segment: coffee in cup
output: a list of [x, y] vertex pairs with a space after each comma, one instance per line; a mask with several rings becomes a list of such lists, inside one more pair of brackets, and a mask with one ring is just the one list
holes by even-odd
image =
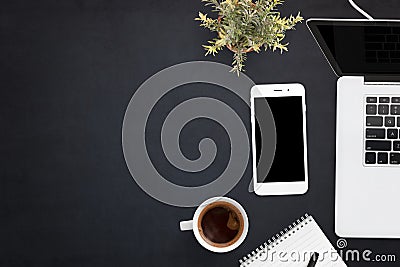
[[224, 201], [218, 201], [208, 205], [205, 209], [203, 209], [199, 216], [198, 225], [199, 232], [202, 238], [209, 244], [213, 246], [220, 247], [226, 247], [236, 242], [241, 235], [243, 231], [244, 224], [244, 220], [242, 214], [236, 207], [229, 203]]
[[215, 197], [206, 201], [197, 208], [193, 220], [180, 222], [181, 230], [193, 230], [196, 238], [203, 247], [215, 252], [227, 252], [232, 250], [241, 244], [244, 240], [247, 234], [248, 228], [248, 218], [242, 206], [232, 199], [224, 197]]

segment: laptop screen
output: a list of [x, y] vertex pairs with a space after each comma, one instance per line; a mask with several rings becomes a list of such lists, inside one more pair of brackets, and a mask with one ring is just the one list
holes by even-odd
[[394, 76], [400, 74], [400, 21], [374, 21], [336, 20], [310, 20], [306, 22], [330, 64], [338, 76], [349, 75], [385, 75]]

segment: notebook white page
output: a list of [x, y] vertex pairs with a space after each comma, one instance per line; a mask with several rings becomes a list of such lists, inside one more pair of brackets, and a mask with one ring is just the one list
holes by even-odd
[[306, 267], [313, 252], [317, 252], [319, 256], [315, 267], [322, 267], [326, 266], [339, 267], [345, 267], [346, 265], [313, 218], [307, 214], [291, 225], [269, 240], [250, 254], [240, 260], [240, 266], [253, 267], [266, 267], [270, 266], [277, 267], [299, 267], [303, 266]]

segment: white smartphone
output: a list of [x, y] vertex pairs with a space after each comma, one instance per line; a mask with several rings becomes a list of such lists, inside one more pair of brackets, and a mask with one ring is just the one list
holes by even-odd
[[306, 133], [306, 117], [305, 88], [300, 84], [272, 84], [268, 85], [256, 85], [251, 90], [251, 108], [253, 175], [254, 192], [258, 195], [282, 195], [303, 194], [307, 192], [308, 188], [307, 140]]

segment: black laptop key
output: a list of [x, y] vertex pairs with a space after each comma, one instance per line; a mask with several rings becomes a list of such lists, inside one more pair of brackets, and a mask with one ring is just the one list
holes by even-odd
[[366, 126], [383, 126], [383, 117], [379, 116], [367, 116], [366, 119]]
[[386, 41], [389, 42], [398, 42], [399, 39], [397, 35], [386, 35]]
[[400, 117], [398, 117], [397, 120], [397, 126], [400, 127]]
[[400, 58], [400, 51], [390, 51], [390, 57], [394, 59]]
[[394, 141], [393, 144], [393, 150], [396, 151], [400, 151], [400, 141]]
[[378, 158], [377, 160], [378, 164], [388, 164], [388, 153], [383, 152], [379, 152], [378, 154]]
[[[389, 59], [389, 52], [387, 51], [378, 51], [378, 58], [381, 59]], [[387, 98], [382, 98], [385, 99], [384, 101], [386, 101]], [[383, 103], [387, 103], [389, 102], [381, 102]]]
[[367, 97], [366, 101], [367, 99], [367, 103], [377, 103], [377, 97]]
[[385, 117], [385, 127], [395, 127], [395, 117]]
[[391, 115], [400, 115], [400, 105], [391, 105]]
[[392, 97], [392, 103], [400, 103], [400, 97]]
[[376, 115], [377, 111], [377, 106], [375, 105], [367, 105], [366, 108], [366, 114], [369, 115]]
[[400, 153], [390, 153], [390, 164], [400, 164]]
[[389, 105], [379, 105], [378, 108], [378, 114], [381, 115], [388, 115], [389, 113]]
[[374, 43], [368, 42], [370, 43], [366, 43], [365, 46], [367, 50], [382, 50], [383, 48], [383, 44], [381, 43]]
[[375, 164], [376, 162], [376, 153], [374, 152], [367, 152], [365, 155], [365, 163], [368, 164]]
[[392, 146], [391, 141], [377, 141], [367, 140], [366, 143], [366, 150], [371, 151], [391, 151]]
[[379, 129], [367, 128], [366, 131], [366, 138], [369, 139], [385, 139], [385, 129]]
[[396, 50], [396, 43], [384, 43], [384, 50]]
[[387, 129], [387, 138], [390, 139], [397, 139], [398, 137], [398, 130], [396, 129]]
[[388, 97], [380, 97], [379, 99], [379, 103], [390, 103], [390, 98]]

